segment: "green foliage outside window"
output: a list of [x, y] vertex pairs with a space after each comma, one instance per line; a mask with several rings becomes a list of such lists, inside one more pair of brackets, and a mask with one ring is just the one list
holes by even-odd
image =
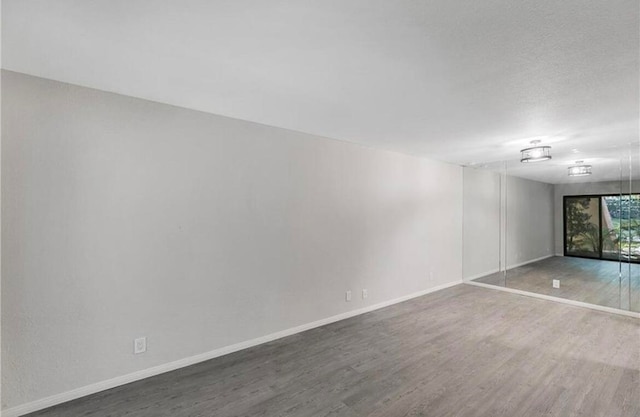
[[587, 212], [591, 202], [591, 198], [583, 198], [579, 199], [569, 199], [567, 202], [566, 209], [567, 251], [575, 251], [577, 248], [577, 243], [581, 241], [580, 237], [587, 235], [592, 231], [589, 225], [594, 226], [590, 221], [592, 216]]

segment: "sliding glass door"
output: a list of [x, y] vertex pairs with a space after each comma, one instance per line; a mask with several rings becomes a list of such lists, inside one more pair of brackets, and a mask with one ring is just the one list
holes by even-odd
[[568, 196], [564, 197], [564, 256], [572, 256], [620, 261], [627, 261], [636, 262], [640, 261], [640, 194], [628, 194], [624, 195]]

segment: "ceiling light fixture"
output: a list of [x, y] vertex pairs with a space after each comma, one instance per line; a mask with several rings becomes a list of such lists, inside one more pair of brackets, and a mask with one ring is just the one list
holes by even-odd
[[592, 166], [590, 165], [584, 165], [583, 162], [585, 161], [576, 161], [577, 165], [569, 167], [568, 170], [568, 175], [571, 177], [583, 176], [587, 176], [592, 174]]
[[521, 150], [521, 163], [539, 162], [548, 160], [552, 159], [550, 152], [551, 146], [539, 146], [540, 140], [534, 140], [530, 142], [532, 146]]

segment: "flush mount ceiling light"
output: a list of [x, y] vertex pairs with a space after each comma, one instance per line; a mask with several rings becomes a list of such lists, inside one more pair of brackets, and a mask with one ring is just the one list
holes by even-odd
[[534, 140], [530, 142], [532, 146], [521, 150], [521, 163], [539, 162], [548, 160], [552, 159], [550, 152], [551, 146], [539, 146], [541, 140]]
[[576, 161], [576, 165], [568, 168], [568, 175], [572, 177], [583, 176], [587, 176], [592, 174], [592, 166], [590, 165], [584, 165], [583, 162], [585, 161]]

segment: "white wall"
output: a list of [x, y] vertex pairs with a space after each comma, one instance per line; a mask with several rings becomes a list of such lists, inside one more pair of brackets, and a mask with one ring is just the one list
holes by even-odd
[[[2, 302], [2, 278], [1, 255], [0, 257], [0, 346], [2, 346]], [[0, 70], [2, 67], [2, 29], [1, 31], [2, 23], [2, 0], [0, 0]], [[2, 112], [1, 99], [0, 101], [0, 161], [1, 161], [2, 127]], [[1, 381], [2, 369], [2, 349], [0, 349], [0, 379]], [[2, 385], [0, 382], [0, 414], [1, 412], [1, 405], [3, 404], [2, 397]], [[2, 77], [0, 77], [0, 98], [2, 95]], [[0, 185], [1, 183], [1, 170], [2, 172], [1, 162], [0, 163]], [[0, 254], [2, 251], [1, 238], [0, 240]], [[0, 193], [0, 208], [1, 206], [1, 191]], [[1, 233], [1, 222], [0, 220], [0, 235]]]
[[[628, 179], [625, 181], [614, 181], [590, 183], [558, 184], [554, 186], [554, 210], [555, 232], [554, 242], [555, 244], [555, 252], [557, 256], [563, 256], [564, 252], [564, 242], [563, 235], [564, 231], [563, 218], [563, 197], [574, 195], [608, 194], [629, 193], [630, 188]], [[633, 192], [638, 192], [640, 189], [635, 182], [631, 188]]]
[[[462, 226], [462, 171], [460, 167], [83, 88], [8, 72], [3, 72], [2, 235], [2, 315], [3, 407], [13, 407], [52, 395], [434, 287], [461, 280]], [[132, 355], [132, 339], [147, 336], [149, 351], [143, 355]], [[346, 304], [343, 293], [354, 290], [354, 301]], [[358, 296], [363, 287], [370, 291], [367, 301]]]
[[552, 255], [554, 248], [554, 202], [553, 185], [501, 174], [490, 171], [465, 167], [463, 194], [464, 201], [463, 252], [463, 278], [469, 280], [503, 270], [505, 265], [510, 268]]
[[479, 170], [465, 166], [463, 173], [463, 200], [464, 204], [463, 219], [463, 274], [465, 279], [473, 279], [499, 270], [501, 263], [500, 235], [502, 230], [501, 205], [501, 178], [500, 174], [486, 170]]
[[507, 207], [506, 216], [506, 263], [508, 269], [537, 259], [554, 255], [554, 189], [554, 185], [515, 177], [509, 176], [506, 186], [506, 203]]

